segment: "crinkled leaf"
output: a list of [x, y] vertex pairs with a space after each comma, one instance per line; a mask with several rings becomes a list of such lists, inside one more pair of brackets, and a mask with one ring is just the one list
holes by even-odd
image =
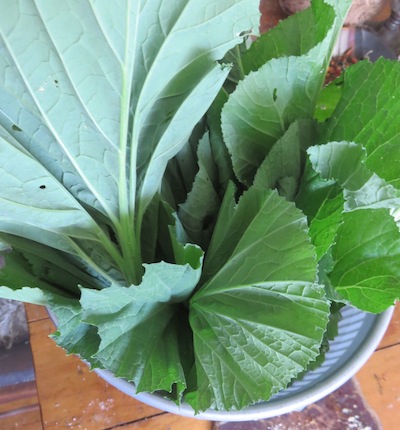
[[400, 233], [397, 225], [386, 209], [365, 209], [342, 214], [344, 221], [340, 227], [336, 239], [336, 243], [332, 251], [333, 266], [332, 270], [328, 275], [331, 282], [339, 294], [353, 305], [365, 311], [378, 313], [393, 305], [394, 301], [400, 297]]
[[321, 143], [344, 140], [361, 144], [367, 150], [367, 157], [365, 163], [367, 168], [396, 188], [400, 188], [400, 176], [398, 167], [400, 163], [399, 129], [397, 121], [392, 120], [400, 116], [400, 63], [393, 61], [389, 61], [382, 58], [372, 64], [367, 61], [362, 61], [347, 69], [344, 75], [344, 80], [342, 96], [331, 118], [325, 123], [321, 125]]
[[[392, 248], [400, 238], [400, 234], [392, 215], [394, 210], [400, 206], [400, 192], [366, 167], [367, 153], [361, 145], [351, 142], [330, 142], [326, 144], [310, 147], [308, 151], [313, 168], [324, 179], [335, 180], [344, 191], [338, 194], [332, 189], [334, 200], [324, 202], [311, 224], [310, 231], [314, 244], [322, 244], [322, 248], [317, 248], [319, 259], [331, 246], [331, 251], [320, 264], [319, 279], [326, 284], [328, 294], [332, 299], [345, 301], [366, 311], [379, 312], [391, 305], [400, 293], [396, 286], [398, 275], [396, 271], [396, 258], [390, 253]], [[383, 236], [389, 241], [385, 249], [382, 240]]]
[[[281, 281], [293, 279], [289, 267], [296, 268], [296, 281], [305, 281], [310, 282], [314, 280], [316, 272], [314, 248], [309, 241], [307, 231], [307, 221], [303, 214], [284, 198], [280, 197], [275, 190], [265, 190], [252, 187], [240, 197], [238, 205], [233, 198], [234, 187], [230, 187], [225, 198], [205, 261], [202, 279], [202, 283], [208, 282], [200, 289], [204, 292], [218, 283], [225, 284], [227, 279], [235, 278], [237, 282], [245, 284], [267, 280], [276, 280]], [[271, 269], [266, 271], [267, 265]]]
[[[187, 399], [196, 409], [201, 410], [211, 406], [217, 409], [239, 409], [261, 400], [268, 400], [272, 394], [283, 388], [317, 356], [329, 314], [329, 307], [324, 295], [323, 287], [315, 284], [316, 266], [314, 251], [308, 237], [305, 217], [295, 206], [272, 190], [260, 190], [253, 187], [240, 198], [236, 206], [234, 199], [230, 207], [231, 217], [219, 219], [215, 229], [215, 236], [223, 239], [224, 249], [230, 250], [220, 258], [218, 245], [214, 245], [208, 259], [219, 257], [217, 265], [207, 262], [214, 270], [209, 270], [206, 284], [195, 294], [190, 303], [190, 321], [194, 334], [194, 341], [198, 391], [188, 394]], [[232, 199], [232, 192], [228, 190], [227, 198]]]
[[365, 149], [360, 145], [350, 142], [329, 142], [329, 143], [312, 147], [308, 149], [310, 160], [316, 172], [320, 174], [323, 179], [334, 179], [344, 190], [344, 195], [346, 202], [344, 209], [347, 211], [358, 209], [375, 208], [385, 208], [392, 209], [400, 206], [400, 190], [396, 189], [367, 168], [366, 163], [367, 157]]
[[[313, 44], [308, 42], [305, 47], [300, 47], [297, 56], [288, 56], [272, 59], [247, 75], [238, 85], [235, 91], [230, 96], [222, 111], [222, 128], [225, 140], [232, 157], [233, 168], [240, 181], [251, 185], [255, 172], [274, 144], [284, 133], [292, 122], [300, 118], [313, 118], [316, 100], [324, 79], [324, 75], [334, 42], [341, 27], [343, 16], [337, 17], [333, 14], [324, 14], [321, 10], [316, 11], [315, 21], [322, 22], [325, 27], [325, 34], [322, 40], [316, 37]], [[298, 37], [294, 42], [298, 47], [301, 41]], [[345, 1], [342, 7], [349, 6], [349, 2]], [[308, 49], [304, 53], [301, 49]]]
[[194, 332], [194, 336], [198, 385], [198, 394], [189, 394], [187, 400], [196, 408], [201, 410], [211, 406], [217, 409], [240, 409], [256, 402], [269, 399], [273, 394], [286, 387], [290, 380], [304, 370], [310, 362], [317, 357], [329, 314], [329, 306], [324, 297], [323, 287], [317, 285], [292, 281], [293, 282], [266, 282], [258, 284], [226, 287], [224, 291], [202, 296], [192, 302], [191, 324]]
[[82, 309], [78, 299], [69, 299], [56, 295], [51, 295], [47, 294], [48, 298], [48, 306], [56, 317], [57, 329], [51, 336], [59, 346], [66, 350], [68, 354], [76, 354], [89, 363], [92, 368], [102, 367], [100, 362], [93, 357], [97, 351], [100, 343], [100, 339], [97, 332], [97, 328], [91, 325], [82, 322]]
[[[161, 262], [145, 266], [145, 273], [141, 284], [137, 286], [133, 285], [127, 288], [115, 285], [100, 291], [82, 288], [81, 303], [85, 322], [97, 327], [101, 342], [95, 357], [103, 366], [110, 370], [117, 376], [123, 377], [134, 382], [142, 390], [151, 392], [160, 389], [172, 391], [172, 384], [177, 383], [183, 389], [182, 371], [180, 361], [176, 359], [179, 353], [173, 346], [177, 341], [170, 324], [180, 302], [184, 301], [192, 292], [198, 282], [201, 268], [193, 269], [189, 264], [179, 265]], [[165, 379], [166, 375], [164, 371], [169, 368], [174, 377]], [[151, 367], [157, 369], [161, 362], [164, 368], [159, 371], [149, 372]]]

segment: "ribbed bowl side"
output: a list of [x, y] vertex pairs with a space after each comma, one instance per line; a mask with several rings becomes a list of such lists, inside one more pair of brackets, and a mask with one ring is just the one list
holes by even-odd
[[168, 412], [204, 420], [225, 421], [249, 421], [272, 417], [293, 411], [299, 410], [329, 394], [346, 382], [359, 370], [372, 354], [383, 337], [391, 319], [394, 309], [391, 308], [379, 315], [368, 314], [351, 307], [346, 307], [341, 310], [343, 318], [339, 323], [339, 334], [331, 344], [324, 363], [317, 369], [307, 373], [302, 380], [294, 382], [291, 386], [273, 397], [270, 401], [253, 405], [241, 411], [222, 412], [213, 410], [208, 410], [196, 415], [191, 407], [185, 404], [178, 406], [174, 403], [156, 394], [141, 393], [136, 394], [134, 385], [122, 379], [114, 377], [109, 371], [95, 370], [103, 379], [123, 392], [147, 404]]

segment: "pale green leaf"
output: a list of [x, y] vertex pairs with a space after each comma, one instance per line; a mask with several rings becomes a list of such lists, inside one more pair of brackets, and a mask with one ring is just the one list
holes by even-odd
[[400, 207], [400, 190], [395, 189], [393, 186], [387, 183], [373, 172], [366, 167], [367, 155], [365, 149], [361, 145], [351, 142], [330, 142], [326, 144], [309, 147], [308, 152], [313, 168], [320, 174], [323, 179], [334, 179], [344, 190], [344, 195], [346, 202], [344, 206], [344, 210], [349, 211], [357, 209], [378, 208], [386, 208], [391, 209]]
[[[2, 210], [0, 220], [20, 228], [19, 235], [23, 237], [23, 231], [30, 225], [32, 229], [47, 230], [60, 236], [68, 236], [83, 239], [98, 239], [98, 227], [92, 218], [62, 185], [35, 159], [24, 149], [8, 142], [0, 130], [0, 142], [1, 146], [0, 157], [0, 181], [2, 185], [0, 189], [0, 199]], [[36, 239], [40, 240], [39, 234]]]
[[[60, 204], [74, 199], [92, 208], [97, 223], [105, 223], [121, 249], [120, 254], [104, 232], [97, 231], [102, 246], [120, 268], [128, 283], [139, 282], [142, 272], [141, 246], [142, 220], [148, 206], [159, 189], [167, 163], [184, 145], [196, 124], [205, 113], [220, 89], [230, 68], [217, 63], [227, 51], [243, 40], [241, 32], [258, 26], [257, 0], [213, 0], [209, 2], [178, 0], [172, 5], [160, 0], [137, 0], [111, 5], [107, 2], [69, 0], [59, 4], [43, 1], [5, 0], [0, 19], [0, 81], [2, 102], [0, 120], [4, 139], [15, 148], [21, 147], [57, 180], [64, 193], [57, 193]], [[51, 231], [54, 224], [64, 227], [58, 219], [40, 216], [46, 229]], [[28, 205], [37, 196], [23, 193], [23, 204]], [[79, 225], [79, 213], [70, 215], [70, 222]], [[38, 174], [37, 169], [24, 167], [34, 175]]]

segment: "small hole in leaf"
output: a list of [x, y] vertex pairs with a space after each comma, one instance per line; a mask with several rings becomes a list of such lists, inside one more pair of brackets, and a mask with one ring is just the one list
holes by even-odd
[[40, 185], [39, 187], [40, 189], [44, 189], [47, 187], [44, 185]]
[[12, 128], [12, 130], [20, 132], [23, 130], [20, 128], [15, 124], [13, 124], [11, 128]]

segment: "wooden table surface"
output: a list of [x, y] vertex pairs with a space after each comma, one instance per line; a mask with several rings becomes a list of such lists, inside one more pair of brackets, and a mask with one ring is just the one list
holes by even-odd
[[[27, 305], [26, 309], [30, 333], [30, 339], [35, 366], [37, 394], [40, 411], [41, 428], [36, 418], [30, 427], [26, 424], [21, 427], [25, 430], [58, 430], [62, 429], [87, 430], [103, 430], [107, 429], [134, 430], [181, 430], [185, 429], [198, 430], [210, 430], [212, 423], [189, 418], [183, 418], [148, 406], [124, 394], [105, 382], [94, 373], [89, 371], [88, 367], [75, 356], [66, 356], [65, 351], [58, 347], [48, 335], [54, 331], [54, 326], [43, 307]], [[3, 430], [9, 430], [8, 426]]]
[[[12, 394], [8, 393], [9, 403], [18, 413], [5, 414], [0, 421], [0, 430], [10, 430], [20, 428], [27, 430], [58, 430], [62, 429], [89, 430], [211, 430], [212, 426], [211, 422], [181, 417], [155, 409], [129, 397], [103, 381], [75, 356], [68, 356], [47, 336], [54, 331], [54, 327], [44, 308], [28, 305], [26, 309], [30, 331], [30, 339], [34, 360], [36, 376], [36, 387], [27, 386], [24, 404], [18, 399], [12, 403]], [[400, 420], [400, 305], [398, 305], [390, 326], [382, 342], [377, 350], [356, 376], [368, 403], [375, 411], [381, 420], [384, 430], [398, 430]]]

